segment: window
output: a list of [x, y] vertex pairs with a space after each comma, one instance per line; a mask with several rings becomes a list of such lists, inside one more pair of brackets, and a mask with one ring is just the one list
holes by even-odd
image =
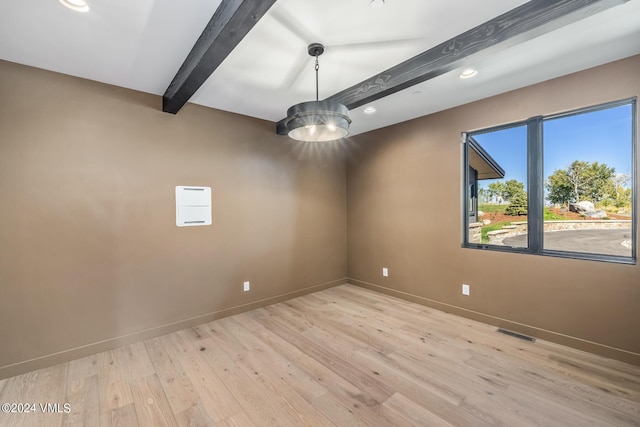
[[632, 99], [551, 116], [530, 118], [526, 121], [467, 133], [464, 137], [465, 168], [464, 247], [632, 263], [636, 261], [635, 241], [636, 173], [635, 167], [636, 101]]

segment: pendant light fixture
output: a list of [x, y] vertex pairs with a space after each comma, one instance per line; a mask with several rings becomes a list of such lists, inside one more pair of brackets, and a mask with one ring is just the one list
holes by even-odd
[[330, 101], [319, 101], [318, 80], [319, 65], [318, 58], [324, 51], [324, 46], [319, 43], [313, 43], [308, 46], [308, 52], [310, 56], [315, 57], [316, 85], [316, 100], [297, 104], [288, 109], [285, 124], [290, 138], [301, 141], [330, 141], [339, 139], [346, 136], [348, 132], [349, 125], [351, 121], [347, 107], [342, 104]]

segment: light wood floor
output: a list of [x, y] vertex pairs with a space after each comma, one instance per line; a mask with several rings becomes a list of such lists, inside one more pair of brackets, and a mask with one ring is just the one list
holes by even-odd
[[0, 414], [1, 426], [139, 426], [269, 426], [348, 426], [353, 425], [390, 426], [426, 425], [431, 426], [535, 425], [556, 426], [640, 426], [640, 368], [542, 341], [531, 343], [497, 333], [492, 327], [349, 285], [345, 285], [144, 342], [0, 381], [0, 403], [17, 402], [70, 404], [71, 413], [59, 413]]

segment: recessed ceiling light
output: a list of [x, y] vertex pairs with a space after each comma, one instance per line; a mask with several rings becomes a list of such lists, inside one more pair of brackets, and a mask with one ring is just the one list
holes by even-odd
[[83, 0], [59, 0], [62, 5], [66, 6], [66, 7], [79, 12], [87, 12], [89, 11], [89, 7], [85, 1]]
[[384, 6], [385, 2], [384, 0], [371, 0], [370, 3], [370, 7], [373, 8], [380, 8]]
[[366, 114], [372, 114], [376, 112], [376, 108], [372, 106], [369, 106], [365, 108], [364, 111]]
[[417, 96], [422, 94], [422, 91], [421, 90], [417, 90], [413, 92], [412, 95]]
[[477, 69], [469, 68], [464, 70], [459, 74], [460, 79], [461, 78], [464, 79], [473, 77], [477, 75], [478, 73]]

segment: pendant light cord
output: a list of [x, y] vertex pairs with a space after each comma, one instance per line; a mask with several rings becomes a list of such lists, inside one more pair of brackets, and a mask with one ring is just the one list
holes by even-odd
[[318, 55], [316, 51], [315, 59], [315, 63], [316, 79], [316, 101], [319, 101], [319, 91], [318, 89], [319, 85], [318, 80], [319, 68]]

